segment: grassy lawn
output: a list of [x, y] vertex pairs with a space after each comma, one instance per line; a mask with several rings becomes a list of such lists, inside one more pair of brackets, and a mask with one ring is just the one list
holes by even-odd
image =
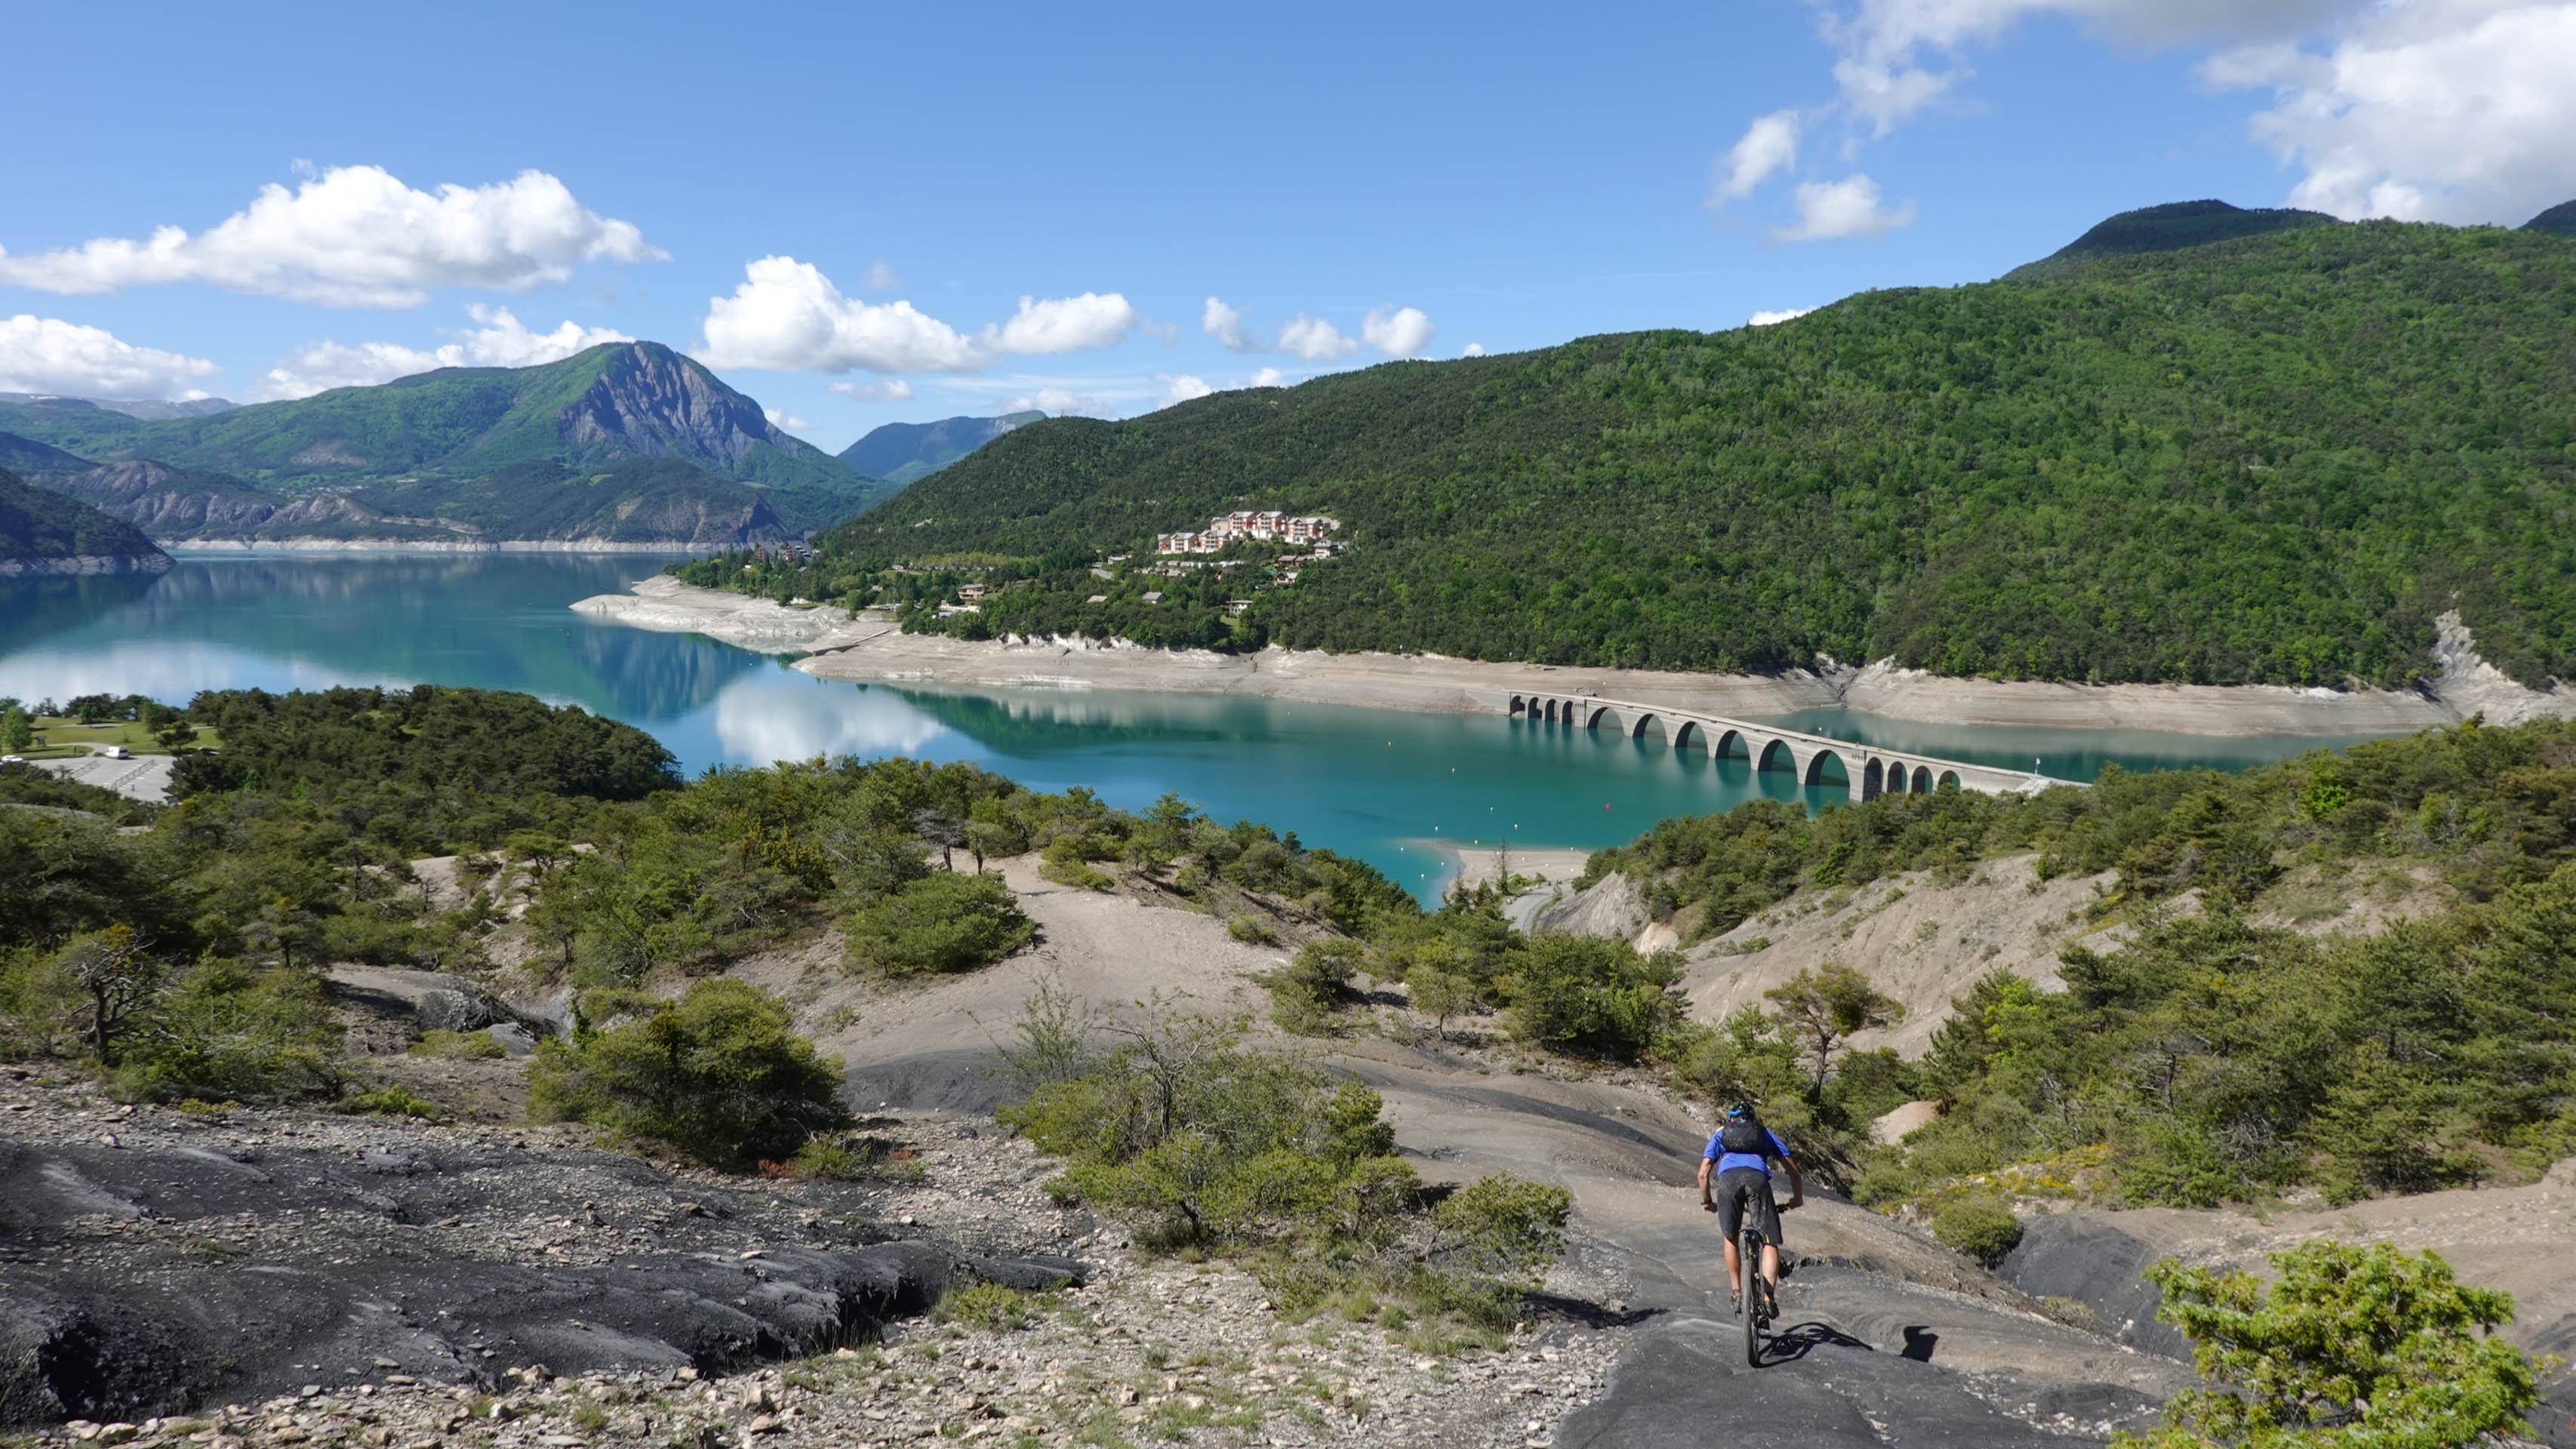
[[[40, 718], [33, 723], [43, 745], [21, 752], [27, 759], [65, 758], [104, 750], [108, 745], [124, 745], [137, 755], [170, 753], [136, 721], [86, 725], [69, 718]], [[197, 727], [195, 745], [204, 749], [219, 746], [219, 732], [210, 727]], [[69, 748], [76, 745], [91, 746], [88, 750]]]

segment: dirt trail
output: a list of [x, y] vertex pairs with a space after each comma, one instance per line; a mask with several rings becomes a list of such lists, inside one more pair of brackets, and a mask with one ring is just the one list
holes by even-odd
[[[1726, 1303], [1713, 1220], [1699, 1210], [1692, 1178], [1708, 1125], [1641, 1080], [1512, 1069], [1507, 1055], [1358, 1033], [1334, 1042], [1301, 1041], [1380, 1090], [1401, 1151], [1432, 1181], [1464, 1181], [1499, 1170], [1561, 1183], [1575, 1197], [1575, 1247], [1552, 1286], [1640, 1325], [1638, 1343], [1599, 1402], [1570, 1421], [1558, 1442], [1603, 1448], [1668, 1442], [1660, 1400], [1681, 1378], [1718, 1390], [1723, 1374], [1685, 1372], [1714, 1341], [1708, 1322]], [[2188, 1376], [2182, 1365], [2052, 1321], [2020, 1292], [1894, 1221], [1820, 1195], [1789, 1221], [1793, 1251], [1807, 1260], [1784, 1293], [1795, 1358], [1731, 1389], [1734, 1417], [1750, 1401], [1809, 1446], [2083, 1441], [2135, 1422]], [[822, 1041], [843, 1057], [859, 1106], [987, 1111], [1000, 1092], [985, 1070], [1022, 1003], [1050, 979], [1100, 1007], [1120, 1008], [1158, 991], [1197, 1011], [1256, 1011], [1267, 1003], [1247, 977], [1284, 959], [1284, 951], [1236, 943], [1214, 917], [1044, 882], [1024, 859], [999, 867], [1043, 934], [1031, 951], [975, 974], [919, 987], [874, 987], [851, 981], [821, 959], [831, 948], [759, 963], [747, 973], [791, 994], [808, 1025], [828, 1025], [846, 1008], [858, 1018]]]

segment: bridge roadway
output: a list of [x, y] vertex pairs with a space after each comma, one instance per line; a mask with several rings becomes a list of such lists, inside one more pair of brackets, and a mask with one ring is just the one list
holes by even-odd
[[1547, 723], [1594, 730], [1606, 724], [1640, 740], [1657, 728], [1676, 749], [1704, 748], [1713, 759], [1741, 752], [1758, 769], [1787, 768], [1805, 785], [1822, 784], [1824, 763], [1829, 757], [1842, 767], [1855, 803], [1886, 793], [1931, 793], [1946, 784], [1987, 793], [2032, 792], [2061, 782], [2029, 772], [1944, 760], [1925, 755], [1880, 748], [1672, 707], [1584, 695], [1512, 694], [1508, 704], [1509, 714]]

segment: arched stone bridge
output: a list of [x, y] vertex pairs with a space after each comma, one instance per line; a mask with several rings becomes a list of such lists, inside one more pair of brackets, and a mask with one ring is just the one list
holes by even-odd
[[1579, 728], [1613, 728], [1640, 740], [1658, 731], [1677, 750], [1703, 749], [1713, 758], [1740, 756], [1759, 769], [1788, 769], [1804, 785], [1824, 784], [1824, 763], [1830, 758], [1840, 765], [1856, 803], [1886, 793], [1931, 793], [1945, 784], [1988, 793], [2031, 792], [2059, 782], [2030, 772], [1996, 768], [1869, 746], [1674, 707], [1582, 695], [1564, 696], [1514, 694], [1509, 697], [1508, 711], [1516, 717]]

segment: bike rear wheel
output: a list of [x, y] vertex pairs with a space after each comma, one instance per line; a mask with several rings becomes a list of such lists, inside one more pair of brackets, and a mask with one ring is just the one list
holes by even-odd
[[1748, 1367], [1759, 1368], [1763, 1362], [1768, 1316], [1765, 1310], [1760, 1269], [1762, 1238], [1758, 1231], [1745, 1231], [1739, 1235], [1738, 1246], [1739, 1271], [1738, 1298], [1744, 1333]]

